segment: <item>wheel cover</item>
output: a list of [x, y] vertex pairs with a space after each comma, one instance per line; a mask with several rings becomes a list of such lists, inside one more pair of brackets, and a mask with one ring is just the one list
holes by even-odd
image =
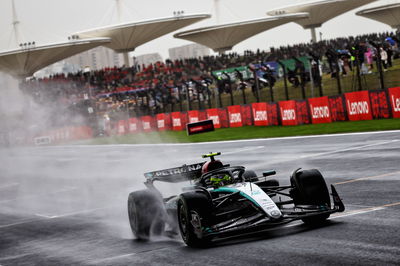
[[195, 211], [191, 211], [190, 214], [190, 222], [194, 230], [193, 230], [197, 237], [200, 238], [202, 237], [202, 232], [201, 219], [199, 214]]

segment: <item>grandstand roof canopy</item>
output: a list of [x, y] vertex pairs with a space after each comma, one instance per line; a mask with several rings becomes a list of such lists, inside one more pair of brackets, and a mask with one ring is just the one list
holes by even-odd
[[301, 12], [305, 12], [309, 13], [309, 18], [303, 19], [295, 22], [299, 24], [305, 29], [314, 28], [320, 27], [324, 23], [329, 20], [333, 18], [351, 10], [370, 3], [377, 0], [319, 0], [293, 5], [287, 6], [272, 10], [267, 12], [268, 15], [278, 15], [296, 13]]
[[257, 19], [226, 24], [212, 26], [195, 29], [178, 33], [174, 35], [174, 37], [188, 40], [204, 45], [212, 49], [216, 52], [221, 52], [229, 50], [235, 45], [244, 40], [262, 32], [287, 23], [308, 17], [308, 13], [299, 13], [297, 14], [293, 14]]
[[91, 38], [93, 39], [80, 40], [76, 40], [60, 43], [37, 46], [22, 46], [22, 48], [3, 52], [0, 52], [0, 71], [4, 72], [19, 78], [25, 78], [33, 75], [37, 71], [47, 66], [74, 55], [80, 53], [98, 46], [106, 44], [110, 42], [110, 38]]
[[400, 3], [398, 3], [394, 4], [384, 5], [372, 8], [365, 9], [360, 11], [356, 13], [357, 15], [369, 18], [386, 24], [390, 26], [399, 30], [400, 30]]
[[131, 22], [119, 24], [87, 30], [75, 33], [80, 38], [107, 37], [111, 38], [111, 42], [106, 46], [118, 52], [129, 52], [141, 45], [164, 35], [182, 28], [207, 18], [211, 18], [211, 15], [205, 14], [196, 14], [194, 15], [181, 15], [172, 17], [156, 19], [138, 22]]

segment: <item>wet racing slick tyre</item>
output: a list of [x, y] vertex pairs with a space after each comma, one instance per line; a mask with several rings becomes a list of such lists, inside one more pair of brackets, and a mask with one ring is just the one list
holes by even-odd
[[178, 219], [179, 229], [183, 240], [188, 246], [193, 247], [205, 247], [210, 243], [211, 239], [210, 237], [204, 237], [204, 230], [210, 223], [210, 212], [212, 211], [210, 199], [204, 193], [198, 192], [188, 192], [180, 195], [177, 206], [178, 212]]
[[162, 197], [157, 191], [148, 189], [144, 190], [141, 190], [130, 193], [128, 199], [128, 214], [129, 218], [130, 226], [134, 235], [140, 240], [148, 240], [151, 236], [155, 236], [160, 235], [164, 233], [165, 221], [167, 216]]
[[[290, 181], [292, 186], [294, 187], [291, 192], [295, 205], [308, 205], [325, 206], [328, 210], [330, 207], [330, 198], [329, 191], [327, 187], [326, 183], [321, 173], [316, 169], [309, 170], [301, 170], [292, 175]], [[330, 216], [329, 212], [328, 214], [322, 214], [310, 217], [304, 218], [301, 220], [306, 224], [313, 224], [313, 225], [322, 223]]]

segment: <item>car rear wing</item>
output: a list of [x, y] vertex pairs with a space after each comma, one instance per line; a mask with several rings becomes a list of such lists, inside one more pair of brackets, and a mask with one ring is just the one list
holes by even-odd
[[202, 166], [206, 163], [204, 162], [199, 163], [188, 165], [184, 165], [180, 167], [171, 168], [167, 169], [150, 172], [144, 173], [145, 178], [147, 183], [153, 183], [154, 181], [158, 181], [174, 183], [186, 181], [196, 179], [201, 176], [201, 172]]

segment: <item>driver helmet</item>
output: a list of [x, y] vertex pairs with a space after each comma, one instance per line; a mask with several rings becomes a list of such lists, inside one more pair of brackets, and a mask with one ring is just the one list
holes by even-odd
[[228, 174], [217, 174], [219, 175], [212, 176], [210, 179], [211, 185], [215, 188], [216, 188], [227, 185], [232, 184], [232, 182], [233, 178]]
[[215, 161], [209, 161], [205, 163], [202, 167], [202, 174], [204, 174], [211, 171], [218, 169], [223, 167], [223, 163], [222, 162], [218, 160], [213, 160]]

